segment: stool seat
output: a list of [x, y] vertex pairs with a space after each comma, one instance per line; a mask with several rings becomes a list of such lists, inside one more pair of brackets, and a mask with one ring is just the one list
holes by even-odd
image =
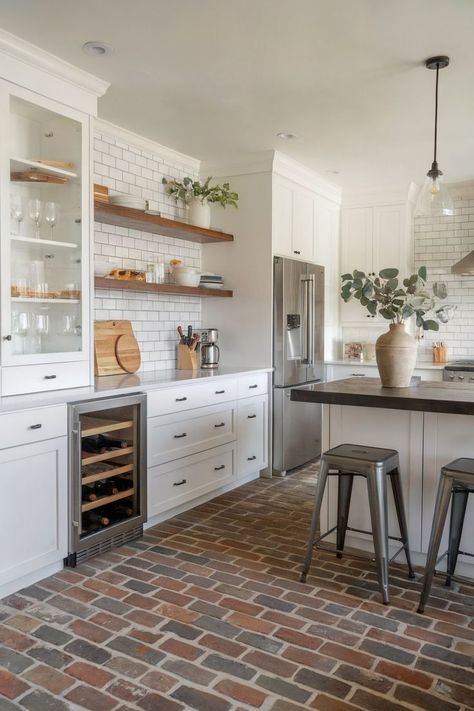
[[[397, 450], [345, 443], [337, 446], [322, 453], [320, 472], [316, 488], [314, 507], [306, 556], [300, 580], [304, 583], [311, 564], [313, 548], [324, 538], [336, 530], [336, 549], [337, 557], [342, 557], [347, 530], [353, 530], [348, 525], [349, 512], [354, 476], [366, 477], [372, 530], [359, 532], [372, 534], [374, 543], [376, 567], [383, 603], [388, 604], [388, 585], [389, 541], [388, 528], [386, 477], [390, 478], [401, 535], [396, 540], [402, 543], [400, 550], [405, 551], [410, 577], [414, 577], [408, 545], [408, 535], [399, 470], [399, 458]], [[316, 539], [315, 534], [319, 529], [321, 505], [328, 476], [338, 476], [338, 492], [337, 525]]]
[[441, 468], [440, 478], [435, 506], [428, 550], [422, 591], [420, 597], [418, 612], [423, 613], [431, 588], [437, 562], [439, 549], [450, 502], [451, 500], [451, 514], [450, 518], [448, 550], [442, 557], [447, 554], [447, 562], [446, 585], [450, 586], [459, 554], [474, 555], [460, 550], [460, 545], [469, 494], [474, 493], [474, 458], [458, 458]]

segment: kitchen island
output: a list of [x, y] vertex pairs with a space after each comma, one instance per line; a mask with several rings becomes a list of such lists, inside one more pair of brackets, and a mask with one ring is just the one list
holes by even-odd
[[[413, 380], [409, 388], [397, 389], [383, 388], [378, 378], [353, 378], [317, 385], [312, 391], [293, 389], [292, 400], [304, 402], [319, 402], [323, 404], [323, 451], [343, 443], [350, 443], [398, 449], [411, 547], [415, 563], [423, 565], [427, 551], [440, 470], [442, 466], [459, 457], [474, 457], [474, 385]], [[365, 530], [370, 519], [365, 482], [359, 477], [355, 479], [348, 526]], [[330, 477], [323, 503], [321, 523], [322, 533], [335, 525], [337, 497], [337, 481]], [[460, 550], [473, 552], [474, 530], [474, 508], [471, 496], [466, 516]], [[352, 531], [347, 537], [347, 545], [372, 550], [371, 538]], [[473, 558], [459, 555], [457, 573], [474, 578]], [[398, 535], [394, 505], [389, 493], [389, 535]], [[447, 540], [446, 532], [440, 550], [444, 552]]]

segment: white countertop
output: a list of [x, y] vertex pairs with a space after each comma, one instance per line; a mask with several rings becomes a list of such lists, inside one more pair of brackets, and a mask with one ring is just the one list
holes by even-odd
[[[338, 359], [333, 360], [328, 360], [324, 361], [324, 365], [342, 365], [354, 367], [357, 366], [362, 366], [377, 367], [376, 361], [361, 361]], [[420, 370], [442, 370], [446, 364], [438, 364], [427, 362], [418, 362], [415, 367], [415, 369]]]
[[142, 392], [172, 386], [177, 384], [181, 385], [207, 379], [218, 379], [252, 373], [271, 372], [273, 368], [238, 368], [222, 367], [215, 370], [171, 370], [144, 372], [130, 374], [96, 377], [94, 386], [21, 395], [0, 398], [0, 412], [7, 412], [54, 405], [60, 405], [92, 399], [130, 393]]

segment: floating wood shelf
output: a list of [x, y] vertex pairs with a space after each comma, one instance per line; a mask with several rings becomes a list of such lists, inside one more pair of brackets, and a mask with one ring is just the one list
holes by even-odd
[[[11, 172], [25, 172], [29, 169], [45, 176], [51, 176], [66, 179], [73, 179], [78, 178], [78, 174], [74, 172], [40, 162], [22, 158], [12, 157], [10, 160], [10, 168]], [[26, 182], [30, 182], [27, 179]]]
[[119, 500], [130, 497], [135, 493], [133, 488], [112, 495], [98, 498], [97, 500], [83, 504], [82, 504], [81, 508], [82, 512], [86, 512], [99, 507], [104, 506]]
[[232, 290], [221, 289], [217, 288], [191, 287], [180, 286], [175, 284], [156, 284], [133, 280], [121, 280], [105, 277], [95, 277], [95, 287], [98, 289], [122, 289], [143, 292], [158, 293], [172, 295], [209, 297], [233, 297]]
[[215, 230], [203, 228], [155, 215], [148, 214], [139, 210], [112, 205], [108, 205], [95, 200], [94, 207], [94, 220], [98, 222], [184, 240], [201, 243], [209, 243], [230, 242], [234, 240], [233, 235]]
[[86, 465], [117, 458], [130, 454], [134, 453], [134, 447], [130, 445], [130, 447], [118, 449], [110, 451], [104, 453], [94, 454], [83, 452], [81, 457], [82, 461], [82, 465]]
[[81, 436], [84, 437], [109, 432], [131, 428], [134, 424], [133, 420], [123, 420], [125, 421], [110, 420], [103, 418], [88, 416], [83, 416], [81, 420]]

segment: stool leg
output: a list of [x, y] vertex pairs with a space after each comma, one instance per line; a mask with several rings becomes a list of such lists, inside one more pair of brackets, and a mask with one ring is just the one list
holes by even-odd
[[401, 538], [405, 553], [409, 574], [409, 578], [415, 578], [410, 555], [408, 539], [408, 531], [402, 489], [399, 470], [398, 468], [390, 472], [390, 477], [398, 521]]
[[382, 468], [377, 467], [375, 473], [369, 474], [367, 478], [368, 494], [373, 536], [377, 574], [382, 595], [383, 604], [388, 604], [389, 600], [388, 585], [388, 562], [389, 558], [388, 539], [388, 522], [387, 507], [386, 484], [386, 475]]
[[447, 567], [446, 586], [450, 586], [452, 577], [454, 573], [457, 561], [462, 533], [464, 520], [468, 501], [469, 494], [468, 490], [458, 490], [453, 492], [451, 500], [451, 511], [449, 531], [449, 540], [447, 562]]
[[430, 591], [434, 574], [438, 553], [445, 522], [449, 505], [452, 488], [452, 482], [451, 478], [442, 473], [440, 479], [434, 512], [426, 564], [422, 591], [420, 597], [418, 612], [423, 613]]
[[306, 554], [300, 579], [302, 583], [306, 582], [306, 577], [311, 565], [314, 544], [316, 533], [319, 529], [320, 521], [320, 511], [328, 474], [329, 470], [329, 464], [322, 458], [320, 467], [320, 471], [316, 487], [313, 512], [308, 541]]
[[349, 474], [340, 474], [338, 478], [338, 502], [336, 548], [337, 546], [337, 557], [342, 559], [342, 552], [344, 548], [345, 537], [348, 524], [348, 520], [351, 496], [353, 484], [353, 475]]

